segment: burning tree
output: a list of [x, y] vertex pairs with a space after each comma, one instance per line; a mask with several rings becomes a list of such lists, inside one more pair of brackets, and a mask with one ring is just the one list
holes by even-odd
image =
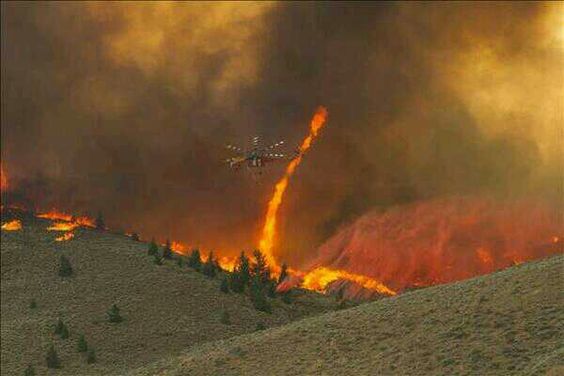
[[280, 284], [287, 278], [288, 274], [288, 267], [286, 263], [283, 263], [281, 267], [281, 269], [279, 277], [277, 282], [278, 286]]

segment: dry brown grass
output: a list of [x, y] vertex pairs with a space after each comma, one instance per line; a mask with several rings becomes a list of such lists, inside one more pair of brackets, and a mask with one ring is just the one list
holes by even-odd
[[302, 320], [277, 328], [194, 347], [179, 357], [173, 357], [130, 373], [136, 375], [403, 375], [564, 375], [563, 325], [564, 321], [563, 285], [564, 255], [522, 265], [489, 275], [457, 283], [419, 290], [349, 309]]
[[[68, 242], [58, 243], [52, 240], [60, 234], [46, 232], [48, 221], [26, 218], [22, 232], [2, 232], [1, 243], [1, 375], [22, 375], [28, 364], [33, 364], [38, 374], [77, 375], [122, 374], [129, 370], [175, 354], [207, 341], [223, 339], [255, 331], [258, 322], [262, 322], [268, 327], [279, 326], [309, 315], [330, 311], [336, 307], [334, 301], [318, 294], [305, 293], [289, 306], [276, 299], [273, 303], [273, 315], [256, 311], [246, 296], [220, 293], [220, 279], [210, 279], [186, 267], [180, 269], [174, 261], [167, 261], [161, 266], [153, 264], [152, 257], [146, 256], [147, 244], [133, 241], [124, 236], [84, 229], [78, 230], [76, 238]], [[95, 348], [98, 362], [88, 366], [83, 355], [76, 351], [79, 334], [84, 333], [89, 344]], [[51, 342], [56, 346], [63, 367], [55, 372], [45, 367], [45, 355]], [[72, 278], [64, 279], [56, 274], [61, 253], [70, 259], [74, 272]], [[54, 324], [61, 317], [70, 329], [70, 338], [64, 341], [53, 334]], [[112, 324], [107, 321], [106, 312], [114, 302], [118, 305], [124, 318], [122, 323]], [[224, 309], [229, 312], [230, 325], [221, 324], [221, 313]], [[37, 308], [29, 309], [32, 298], [37, 302]]]

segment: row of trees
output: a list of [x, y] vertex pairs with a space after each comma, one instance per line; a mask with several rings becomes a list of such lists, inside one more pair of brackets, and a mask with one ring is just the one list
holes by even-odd
[[[290, 296], [289, 292], [277, 294], [277, 288], [280, 283], [285, 280], [288, 275], [288, 269], [286, 264], [283, 264], [278, 278], [273, 277], [269, 266], [263, 253], [258, 250], [253, 251], [252, 260], [243, 251], [238, 258], [233, 272], [227, 272], [223, 270], [213, 252], [209, 253], [205, 261], [202, 259], [202, 255], [198, 249], [194, 249], [186, 259], [187, 266], [211, 278], [216, 277], [219, 273], [223, 276], [220, 286], [220, 290], [225, 293], [233, 292], [238, 293], [248, 293], [256, 309], [266, 312], [271, 312], [271, 306], [267, 298], [274, 298], [280, 294], [284, 303], [290, 303]], [[172, 259], [173, 255], [170, 242], [167, 240], [160, 254], [158, 246], [154, 239], [149, 244], [148, 251], [148, 255], [153, 256], [155, 263], [160, 265], [164, 259]], [[184, 266], [184, 259], [179, 255], [178, 260], [178, 266]]]

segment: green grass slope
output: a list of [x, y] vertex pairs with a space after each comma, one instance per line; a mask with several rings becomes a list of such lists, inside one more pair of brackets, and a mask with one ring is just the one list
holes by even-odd
[[[76, 238], [67, 242], [54, 242], [54, 238], [61, 234], [45, 231], [50, 221], [27, 218], [21, 231], [11, 232], [2, 231], [1, 244], [1, 375], [22, 375], [29, 364], [34, 366], [37, 375], [115, 375], [178, 353], [203, 342], [222, 339], [256, 331], [257, 323], [262, 322], [268, 327], [283, 325], [299, 318], [336, 309], [334, 300], [315, 293], [303, 293], [289, 306], [278, 298], [272, 301], [273, 314], [256, 311], [246, 295], [220, 293], [220, 278], [211, 279], [186, 267], [180, 268], [175, 261], [166, 261], [163, 266], [154, 265], [152, 257], [147, 256], [147, 244], [133, 241], [126, 236], [86, 229], [76, 230]], [[89, 345], [95, 348], [97, 359], [95, 364], [86, 364], [85, 355], [77, 352], [77, 341], [82, 332]], [[56, 347], [63, 367], [55, 371], [46, 369], [45, 354], [52, 343]], [[61, 253], [70, 259], [75, 274], [69, 278], [60, 278], [57, 273]], [[106, 313], [114, 302], [120, 309], [125, 321], [115, 324], [108, 322]], [[64, 340], [53, 334], [55, 324], [59, 317], [66, 323], [70, 331], [70, 338]], [[231, 325], [221, 323], [221, 313], [224, 309], [229, 313]], [[37, 308], [31, 310], [30, 303], [33, 298], [37, 303]]]
[[563, 286], [564, 256], [555, 257], [521, 265], [492, 274], [457, 283], [413, 291], [399, 296], [361, 305], [357, 307], [302, 320], [282, 327], [194, 347], [179, 357], [172, 357], [131, 373], [137, 375], [400, 375], [562, 375], [564, 355], [563, 333], [564, 313], [562, 290]]

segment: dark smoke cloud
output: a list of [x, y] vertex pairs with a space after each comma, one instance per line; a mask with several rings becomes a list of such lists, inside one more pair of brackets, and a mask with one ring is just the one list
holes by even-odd
[[12, 179], [21, 186], [38, 185], [36, 204], [90, 212], [103, 211], [109, 223], [163, 238], [167, 236], [206, 247], [233, 252], [254, 245], [273, 183], [283, 167], [272, 167], [257, 185], [246, 175], [232, 173], [222, 163], [224, 142], [245, 142], [257, 132], [267, 140], [285, 139], [296, 144], [305, 133], [311, 113], [319, 103], [329, 107], [330, 122], [292, 181], [283, 207], [280, 255], [296, 263], [340, 226], [374, 206], [382, 207], [439, 196], [485, 192], [502, 196], [541, 194], [561, 206], [561, 115], [554, 111], [562, 95], [562, 73], [558, 66], [562, 53], [553, 17], [558, 5], [533, 3], [375, 4], [349, 3], [211, 4], [159, 3], [2, 3], [2, 158]]

